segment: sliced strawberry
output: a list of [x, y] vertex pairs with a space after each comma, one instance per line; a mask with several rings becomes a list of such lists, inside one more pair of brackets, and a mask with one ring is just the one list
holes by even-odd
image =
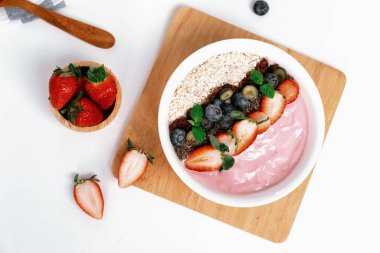
[[234, 133], [237, 140], [237, 145], [235, 155], [239, 155], [242, 152], [252, 144], [256, 138], [258, 133], [258, 128], [256, 123], [252, 121], [245, 119], [247, 120], [242, 120], [235, 123], [232, 128], [232, 132]]
[[220, 151], [215, 149], [211, 146], [203, 146], [191, 152], [185, 163], [186, 168], [196, 171], [216, 171], [220, 169], [222, 165], [222, 156]]
[[264, 96], [262, 100], [260, 110], [268, 115], [270, 119], [270, 123], [273, 124], [280, 118], [285, 108], [286, 104], [285, 98], [284, 98], [282, 94], [277, 91], [276, 91], [274, 96], [275, 97], [271, 98]]
[[73, 193], [75, 198], [76, 202], [82, 210], [92, 217], [96, 219], [100, 219], [103, 217], [104, 203], [103, 196], [100, 188], [97, 182], [96, 175], [93, 176], [87, 179], [78, 180], [79, 175], [77, 173], [74, 179], [75, 184]]
[[119, 169], [118, 180], [118, 184], [120, 188], [124, 188], [129, 186], [135, 182], [143, 173], [147, 167], [148, 165], [148, 160], [146, 156], [142, 153], [137, 150], [129, 150], [131, 151], [127, 151], [122, 160]]
[[257, 112], [252, 113], [248, 115], [247, 116], [247, 117], [252, 119], [255, 120], [258, 126], [258, 134], [260, 134], [266, 131], [270, 126], [270, 121], [269, 117], [266, 113], [257, 111]]
[[149, 162], [153, 164], [154, 157], [147, 153], [135, 147], [132, 143], [130, 139], [128, 139], [128, 151], [124, 155], [122, 159], [121, 163], [119, 167], [118, 178], [118, 184], [120, 188], [125, 188], [129, 186], [135, 182], [143, 173], [147, 167]]
[[229, 152], [225, 152], [224, 154], [233, 156], [236, 152], [237, 143], [237, 139], [233, 136], [235, 135], [231, 133], [221, 133], [216, 136], [216, 137], [219, 141], [219, 142], [224, 144], [228, 146], [229, 150]]
[[279, 85], [277, 89], [278, 89], [280, 93], [284, 96], [287, 104], [294, 102], [297, 98], [299, 94], [299, 87], [297, 83], [295, 81], [291, 80], [285, 80], [284, 82]]

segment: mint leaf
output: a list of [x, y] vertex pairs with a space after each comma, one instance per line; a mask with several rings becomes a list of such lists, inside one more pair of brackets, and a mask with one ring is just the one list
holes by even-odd
[[234, 110], [230, 112], [230, 117], [234, 119], [241, 120], [247, 119], [246, 118], [246, 117], [243, 112]]
[[199, 104], [195, 104], [192, 109], [191, 114], [191, 118], [193, 119], [194, 123], [194, 125], [199, 126], [203, 118], [204, 113], [203, 110], [202, 106]]
[[195, 126], [195, 122], [192, 120], [188, 120], [189, 123], [193, 126]]
[[198, 143], [202, 143], [206, 138], [206, 134], [204, 130], [203, 128], [202, 130], [202, 128], [198, 126], [194, 126], [192, 129], [192, 133], [195, 139]]
[[222, 157], [222, 167], [220, 171], [223, 170], [228, 170], [233, 167], [234, 163], [235, 162], [233, 157], [227, 155]]
[[261, 86], [260, 87], [260, 92], [265, 96], [271, 98], [273, 98], [275, 94], [275, 91], [273, 87], [269, 84], [265, 84]]
[[256, 70], [252, 70], [250, 74], [250, 77], [252, 81], [256, 84], [261, 85], [263, 84], [264, 78], [261, 72], [260, 72]]

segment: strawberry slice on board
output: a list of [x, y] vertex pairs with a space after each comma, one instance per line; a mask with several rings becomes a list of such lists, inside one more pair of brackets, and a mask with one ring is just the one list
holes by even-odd
[[289, 104], [293, 102], [298, 98], [299, 92], [299, 86], [295, 81], [291, 80], [285, 80], [284, 82], [280, 84], [277, 88], [280, 93], [284, 96], [287, 104]]
[[199, 172], [210, 171], [219, 171], [222, 166], [222, 155], [220, 151], [216, 149], [209, 145], [205, 146], [203, 146], [199, 148], [192, 151], [185, 162], [185, 166], [190, 170], [199, 171]]
[[231, 130], [234, 134], [237, 140], [237, 144], [236, 151], [234, 155], [238, 155], [244, 151], [246, 149], [253, 143], [257, 136], [258, 132], [258, 128], [257, 123], [249, 119], [245, 119], [237, 122], [233, 125]]
[[135, 182], [144, 172], [147, 167], [149, 162], [153, 164], [154, 157], [147, 153], [141, 150], [136, 148], [132, 143], [130, 139], [128, 139], [128, 151], [124, 155], [121, 161], [118, 172], [118, 184], [120, 188], [125, 188], [129, 186]]
[[221, 143], [225, 144], [229, 149], [229, 151], [224, 153], [226, 155], [231, 155], [231, 156], [235, 155], [236, 151], [237, 144], [237, 140], [233, 132], [229, 133], [221, 133], [216, 136], [217, 140]]
[[273, 125], [281, 116], [282, 115], [286, 105], [286, 101], [283, 95], [277, 91], [276, 90], [273, 98], [271, 98], [264, 96], [261, 103], [260, 110], [261, 111], [265, 113], [269, 116], [271, 125]]
[[256, 111], [258, 112], [254, 112], [248, 115], [247, 114], [247, 118], [251, 118], [251, 119], [255, 120], [258, 126], [258, 134], [260, 134], [264, 132], [269, 129], [270, 125], [270, 121], [269, 117], [266, 113]]
[[104, 206], [104, 202], [102, 192], [100, 187], [98, 183], [96, 183], [100, 181], [96, 177], [96, 175], [91, 176], [90, 178], [84, 179], [79, 179], [79, 174], [75, 174], [74, 181], [75, 184], [73, 192], [74, 197], [76, 202], [82, 210], [92, 217], [96, 219], [101, 219], [103, 216]]
[[104, 65], [99, 66], [98, 68], [94, 67], [90, 67], [86, 75], [86, 83], [84, 88], [89, 97], [94, 101], [100, 106], [103, 111], [111, 107], [115, 103], [117, 92], [117, 88], [116, 81], [112, 75], [107, 73], [106, 72]]

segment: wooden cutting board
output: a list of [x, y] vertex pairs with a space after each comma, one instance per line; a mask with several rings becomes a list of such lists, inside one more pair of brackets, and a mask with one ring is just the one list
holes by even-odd
[[326, 119], [326, 134], [329, 127], [345, 85], [345, 76], [341, 71], [273, 42], [193, 9], [185, 7], [179, 9], [173, 19], [151, 73], [126, 130], [113, 163], [113, 172], [115, 176], [122, 156], [126, 150], [127, 139], [131, 138], [136, 145], [142, 147], [156, 157], [154, 164], [149, 166], [146, 172], [135, 184], [135, 186], [206, 215], [274, 242], [283, 242], [288, 236], [298, 210], [311, 175], [294, 191], [287, 196], [273, 203], [264, 206], [251, 208], [233, 208], [214, 203], [200, 196], [188, 188], [176, 175], [168, 163], [161, 147], [158, 132], [157, 116], [160, 98], [167, 81], [177, 66], [188, 56], [199, 48], [216, 41], [232, 38], [249, 38], [264, 41], [274, 45], [286, 51], [300, 62], [310, 74], [315, 82], [322, 97]]

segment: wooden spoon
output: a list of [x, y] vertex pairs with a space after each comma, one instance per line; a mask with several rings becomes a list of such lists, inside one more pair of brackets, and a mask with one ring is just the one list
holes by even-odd
[[26, 0], [0, 0], [0, 7], [17, 7], [25, 10], [53, 25], [82, 40], [83, 40], [95, 46], [102, 48], [111, 48], [115, 44], [115, 40], [114, 36], [110, 33], [101, 29], [70, 18], [64, 16], [52, 11], [41, 7]]

